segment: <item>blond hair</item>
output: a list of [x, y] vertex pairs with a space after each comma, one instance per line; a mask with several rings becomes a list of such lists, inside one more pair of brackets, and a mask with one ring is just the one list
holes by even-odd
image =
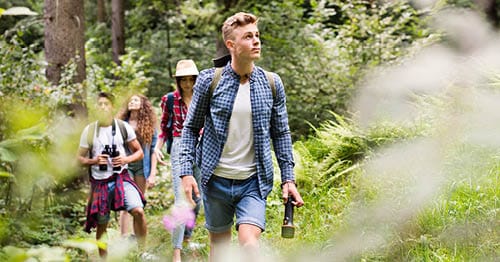
[[254, 15], [249, 13], [239, 12], [226, 19], [222, 26], [222, 33], [223, 41], [225, 42], [226, 40], [231, 38], [231, 35], [234, 30], [238, 27], [244, 26], [250, 24], [257, 24], [258, 22], [258, 18]]

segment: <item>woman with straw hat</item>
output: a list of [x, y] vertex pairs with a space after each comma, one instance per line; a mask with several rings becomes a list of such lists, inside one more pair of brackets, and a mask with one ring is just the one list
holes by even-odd
[[[193, 94], [193, 87], [199, 72], [193, 60], [187, 59], [178, 61], [175, 74], [176, 86], [176, 90], [167, 94], [162, 97], [161, 102], [162, 113], [161, 120], [161, 132], [156, 150], [158, 161], [163, 164], [167, 164], [163, 160], [163, 155], [160, 149], [170, 136], [172, 139], [171, 149], [167, 147], [167, 150], [170, 154], [173, 186], [175, 199], [173, 213], [188, 208], [189, 212], [194, 212], [194, 220], [200, 208], [201, 197], [196, 198], [194, 207], [188, 205], [181, 184], [180, 172], [178, 160], [179, 148], [183, 126]], [[183, 242], [188, 243], [190, 247], [195, 245], [189, 242], [193, 229], [188, 227], [190, 223], [186, 221], [171, 221], [176, 225], [172, 232], [173, 258], [174, 262], [181, 261], [181, 253]], [[194, 173], [199, 174], [195, 167]]]

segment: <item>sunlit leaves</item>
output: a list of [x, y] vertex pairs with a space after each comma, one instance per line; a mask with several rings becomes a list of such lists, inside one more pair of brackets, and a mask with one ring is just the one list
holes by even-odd
[[50, 247], [46, 246], [34, 247], [28, 249], [24, 249], [11, 246], [6, 246], [1, 250], [0, 257], [2, 261], [11, 262], [34, 261], [47, 261], [62, 262], [66, 262], [70, 261], [69, 257], [65, 254], [65, 250], [60, 247]]
[[62, 245], [66, 247], [77, 248], [82, 250], [89, 254], [95, 253], [97, 250], [97, 248], [106, 248], [106, 243], [101, 241], [98, 241], [94, 239], [68, 239], [63, 242]]
[[0, 16], [3, 15], [10, 15], [17, 16], [21, 15], [30, 16], [37, 15], [37, 13], [33, 11], [26, 7], [11, 7], [11, 8], [4, 10], [6, 9], [0, 9]]

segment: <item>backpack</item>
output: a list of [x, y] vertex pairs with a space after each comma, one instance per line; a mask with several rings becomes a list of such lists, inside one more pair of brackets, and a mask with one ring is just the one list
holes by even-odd
[[173, 128], [173, 117], [174, 113], [173, 111], [174, 97], [173, 92], [171, 92], [167, 94], [167, 98], [166, 102], [168, 115], [169, 115], [169, 119], [167, 123], [167, 129], [171, 131], [167, 133], [165, 138], [165, 142], [167, 147], [167, 153], [170, 154], [173, 141], [172, 126]]
[[[216, 67], [215, 69], [214, 78], [211, 84], [210, 89], [210, 94], [212, 95], [219, 82], [220, 81], [223, 69], [223, 67]], [[270, 85], [272, 90], [273, 98], [277, 97], [276, 96], [276, 90], [274, 78], [271, 72], [266, 71], [264, 70], [267, 79]]]

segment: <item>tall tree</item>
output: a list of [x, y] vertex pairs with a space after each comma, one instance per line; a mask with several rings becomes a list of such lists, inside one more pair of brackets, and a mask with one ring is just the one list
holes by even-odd
[[97, 0], [97, 21], [100, 23], [105, 23], [106, 21], [106, 9], [105, 0]]
[[119, 57], [125, 53], [125, 46], [124, 23], [124, 0], [112, 0], [111, 5], [112, 3], [112, 43], [113, 61], [120, 66], [121, 62]]
[[[84, 0], [44, 0], [44, 7], [45, 28], [44, 37], [44, 45], [47, 64], [46, 77], [53, 85], [58, 85], [61, 79], [61, 73], [65, 66], [72, 60], [76, 65], [76, 73], [72, 79], [73, 83], [81, 83], [86, 79], [85, 66], [86, 66], [84, 44], [85, 44], [84, 29]], [[72, 102], [67, 106], [70, 113], [82, 116], [86, 115], [86, 110], [84, 104], [84, 92], [82, 84], [82, 90], [78, 90]]]

